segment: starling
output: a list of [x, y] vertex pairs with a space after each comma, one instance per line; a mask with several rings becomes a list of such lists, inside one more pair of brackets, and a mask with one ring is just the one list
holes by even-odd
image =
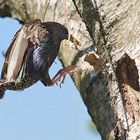
[[[68, 29], [59, 23], [55, 22], [42, 22], [38, 19], [34, 19], [24, 24], [14, 36], [10, 45], [6, 52], [4, 64], [2, 69], [1, 78], [0, 98], [3, 98], [6, 89], [7, 90], [21, 90], [27, 88], [31, 86], [35, 83], [40, 80], [45, 86], [51, 86], [53, 85], [62, 78], [65, 74], [77, 71], [79, 68], [75, 66], [70, 66], [62, 69], [51, 79], [49, 75], [49, 69], [57, 56], [59, 51], [61, 41], [65, 39], [68, 39], [69, 37]], [[79, 43], [71, 34], [70, 36], [70, 41], [75, 42], [79, 45], [80, 45], [80, 41]]]

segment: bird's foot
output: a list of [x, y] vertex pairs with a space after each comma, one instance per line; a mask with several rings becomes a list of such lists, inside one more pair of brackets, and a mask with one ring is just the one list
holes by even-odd
[[63, 82], [64, 84], [64, 82], [66, 75], [66, 74], [70, 74], [78, 71], [81, 71], [81, 68], [77, 66], [67, 66], [69, 67], [65, 67], [59, 70], [56, 75], [52, 78], [51, 83], [50, 82], [49, 86], [54, 86], [52, 85], [57, 84], [58, 80], [60, 83], [60, 87]]

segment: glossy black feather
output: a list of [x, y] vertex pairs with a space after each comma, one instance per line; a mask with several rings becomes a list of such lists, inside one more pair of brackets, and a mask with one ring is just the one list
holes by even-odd
[[[47, 23], [43, 23], [44, 27], [46, 28], [49, 33], [48, 38], [46, 40], [48, 41], [43, 41], [39, 43], [41, 44], [36, 45], [36, 46], [32, 53], [30, 53], [27, 59], [27, 67], [29, 76], [33, 79], [38, 80], [43, 80], [46, 74], [47, 76], [50, 74], [47, 74], [50, 67], [54, 61], [58, 54], [61, 41], [66, 38], [68, 37], [68, 32], [66, 28], [60, 24], [55, 22], [45, 22]], [[49, 79], [48, 82], [50, 82]]]
[[[1, 76], [2, 80], [13, 82], [10, 80], [14, 79], [15, 84], [13, 86], [13, 84], [7, 87], [7, 89], [13, 90], [17, 90], [24, 89], [30, 86], [35, 83], [39, 80], [41, 80], [44, 85], [48, 85], [51, 81], [48, 71], [58, 54], [60, 46], [61, 41], [64, 39], [68, 39], [68, 30], [62, 25], [58, 23], [54, 22], [49, 22], [41, 23], [41, 21], [37, 19], [28, 22], [24, 25], [22, 27], [16, 34], [13, 39], [11, 44], [6, 53], [5, 60]], [[13, 75], [10, 76], [13, 78], [9, 79], [7, 79], [8, 66], [9, 66], [11, 59], [9, 58], [14, 58], [15, 53], [13, 53], [18, 47], [19, 51], [16, 52], [22, 52], [23, 47], [25, 51], [24, 54], [21, 59], [21, 63], [18, 59], [16, 60], [17, 64], [17, 66], [12, 69], [16, 71], [13, 71]], [[23, 45], [19, 46], [22, 41], [22, 36], [25, 41], [23, 42], [25, 42], [27, 46], [23, 46]], [[20, 58], [20, 54], [17, 54], [17, 58]], [[21, 40], [20, 42], [18, 42], [18, 38]], [[1, 95], [5, 93], [3, 92], [2, 91]], [[20, 38], [19, 38], [19, 34], [21, 36]]]

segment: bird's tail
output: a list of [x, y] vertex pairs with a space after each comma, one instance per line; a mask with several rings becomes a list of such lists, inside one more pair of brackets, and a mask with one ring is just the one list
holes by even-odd
[[5, 93], [5, 89], [0, 89], [0, 99], [2, 99], [3, 98]]
[[1, 100], [4, 96], [6, 88], [6, 84], [4, 80], [0, 80], [0, 98]]
[[1, 79], [0, 82], [0, 99], [2, 99], [4, 95], [6, 90], [10, 88], [9, 87], [13, 86], [15, 83], [16, 82], [9, 82]]

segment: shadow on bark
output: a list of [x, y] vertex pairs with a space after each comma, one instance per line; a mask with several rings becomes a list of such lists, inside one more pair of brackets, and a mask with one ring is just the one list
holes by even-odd
[[[108, 81], [104, 75], [99, 71], [96, 71], [95, 74], [95, 76], [92, 75], [93, 76], [92, 79], [90, 78], [91, 76], [91, 74], [89, 74], [83, 79], [83, 83], [81, 83], [80, 92], [84, 102], [86, 104], [89, 113], [92, 118], [93, 122], [96, 124], [97, 128], [100, 133], [102, 137], [102, 139], [108, 139], [112, 133], [115, 123], [114, 125], [115, 120], [114, 122], [115, 117], [114, 116], [114, 112], [113, 110], [110, 102], [108, 102], [110, 99], [110, 94], [108, 88]], [[90, 82], [89, 79], [91, 79], [92, 80]]]

